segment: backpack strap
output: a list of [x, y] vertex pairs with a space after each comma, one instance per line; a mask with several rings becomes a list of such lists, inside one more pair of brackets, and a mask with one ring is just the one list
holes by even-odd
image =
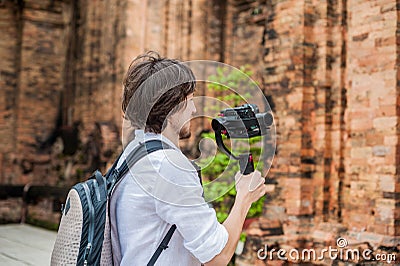
[[153, 266], [161, 254], [163, 250], [167, 249], [168, 248], [168, 244], [170, 240], [176, 229], [176, 225], [175, 224], [171, 226], [171, 227], [159, 245], [147, 265], [148, 266]]

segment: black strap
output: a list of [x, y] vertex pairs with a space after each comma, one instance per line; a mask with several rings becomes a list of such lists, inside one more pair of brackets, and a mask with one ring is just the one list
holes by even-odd
[[159, 245], [147, 265], [148, 266], [153, 266], [161, 254], [164, 249], [168, 248], [168, 244], [172, 236], [176, 229], [176, 225], [175, 224], [171, 226], [171, 227]]
[[[203, 185], [201, 171], [201, 167], [197, 165], [194, 161], [190, 161], [193, 166], [195, 169], [199, 178], [199, 179], [201, 186]], [[204, 198], [204, 195], [203, 196]]]

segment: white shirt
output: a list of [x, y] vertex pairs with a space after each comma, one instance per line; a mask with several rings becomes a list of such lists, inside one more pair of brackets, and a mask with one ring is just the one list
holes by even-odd
[[217, 221], [215, 211], [207, 205], [202, 196], [203, 191], [196, 171], [190, 162], [172, 142], [158, 134], [144, 133], [136, 130], [136, 137], [127, 147], [122, 155], [117, 167], [121, 165], [126, 156], [138, 145], [139, 141], [154, 139], [160, 139], [173, 148], [154, 152], [137, 162], [118, 185], [115, 189], [110, 201], [111, 236], [114, 260], [114, 265], [146, 265], [171, 226], [174, 223], [177, 227], [168, 245], [167, 249], [162, 252], [155, 265], [180, 265], [185, 266], [200, 265], [209, 261], [221, 252], [228, 240], [228, 233], [223, 225]]

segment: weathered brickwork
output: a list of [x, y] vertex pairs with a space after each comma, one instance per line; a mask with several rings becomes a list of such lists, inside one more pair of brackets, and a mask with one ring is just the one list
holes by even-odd
[[16, 124], [16, 108], [15, 108], [17, 93], [17, 83], [18, 79], [17, 74], [19, 67], [17, 63], [18, 51], [19, 44], [18, 37], [20, 30], [20, 23], [18, 23], [20, 14], [19, 9], [10, 4], [0, 9], [0, 27], [4, 37], [0, 39], [0, 45], [2, 52], [2, 62], [0, 66], [1, 70], [0, 83], [1, 84], [0, 97], [1, 104], [0, 105], [0, 132], [2, 140], [0, 144], [1, 152], [0, 158], [2, 169], [4, 169], [3, 164], [4, 160], [9, 160], [7, 154], [11, 153], [16, 146], [14, 135]]
[[4, 1], [0, 7], [2, 32], [8, 37], [1, 40], [1, 54], [5, 56], [1, 66], [2, 98], [1, 117], [4, 121], [0, 130], [1, 138], [7, 140], [1, 143], [1, 183], [32, 183], [58, 184], [61, 178], [61, 184], [70, 184], [77, 181], [70, 176], [93, 169], [84, 167], [93, 163], [92, 158], [81, 158], [89, 152], [89, 157], [97, 157], [87, 150], [94, 150], [93, 145], [94, 132], [100, 129], [105, 140], [98, 140], [96, 146], [103, 145], [104, 153], [100, 155], [100, 163], [107, 161], [118, 152], [121, 112], [119, 108], [123, 70], [122, 42], [124, 33], [121, 22], [124, 6], [117, 1], [104, 1], [98, 4], [91, 1], [24, 1], [18, 2]]
[[244, 23], [240, 32], [253, 33], [251, 40], [263, 39], [261, 43], [246, 44], [248, 50], [257, 51], [262, 43], [265, 49], [262, 63], [259, 58], [252, 62], [253, 66], [264, 65], [261, 77], [266, 92], [273, 100], [278, 133], [277, 154], [269, 176], [279, 182], [277, 190], [266, 203], [264, 216], [258, 226], [249, 229], [250, 238], [247, 244], [248, 250], [239, 260], [244, 265], [250, 264], [265, 265], [254, 256], [257, 250], [265, 244], [275, 248], [280, 247], [287, 249], [294, 247], [302, 248], [334, 245], [337, 237], [344, 236], [356, 247], [362, 248], [361, 243], [366, 243], [379, 250], [399, 246], [398, 231], [398, 160], [399, 156], [398, 141], [398, 117], [397, 56], [396, 32], [397, 20], [396, 1], [280, 1], [254, 2], [236, 1], [242, 4], [236, 16], [264, 27], [264, 36], [254, 34], [254, 24]]
[[[4, 140], [0, 144], [0, 183], [25, 184], [29, 182], [56, 185], [71, 184], [95, 168], [104, 167], [120, 150], [121, 119], [120, 100], [123, 75], [133, 58], [144, 51], [155, 50], [165, 56], [188, 60], [205, 59], [225, 62], [236, 67], [249, 64], [273, 110], [277, 129], [277, 151], [268, 177], [278, 183], [274, 192], [267, 197], [263, 216], [249, 228], [244, 254], [236, 259], [237, 265], [266, 265], [267, 261], [257, 260], [255, 252], [266, 244], [280, 249], [335, 246], [337, 237], [343, 236], [356, 248], [372, 247], [375, 251], [399, 252], [400, 241], [400, 179], [399, 175], [400, 155], [400, 87], [400, 55], [399, 2], [392, 0], [221, 0], [209, 1], [203, 0], [65, 1], [0, 1], [1, 59], [0, 67], [0, 138]], [[194, 126], [196, 135], [207, 125], [199, 119]], [[204, 86], [198, 85], [199, 94], [213, 96]]]
[[[396, 56], [397, 47], [396, 38], [397, 20], [396, 1], [383, 1], [367, 3], [363, 1], [352, 1], [352, 5], [349, 11], [347, 68], [346, 85], [349, 89], [347, 98], [348, 104], [345, 116], [348, 135], [345, 141], [345, 157], [349, 159], [345, 161], [344, 193], [343, 204], [343, 221], [356, 230], [392, 236], [399, 235], [399, 225], [395, 223], [395, 208], [399, 183], [395, 179], [398, 174], [398, 166], [395, 160], [399, 153], [397, 149], [398, 133], [397, 97], [398, 93], [397, 84]], [[364, 13], [359, 13], [366, 8], [371, 11]]]

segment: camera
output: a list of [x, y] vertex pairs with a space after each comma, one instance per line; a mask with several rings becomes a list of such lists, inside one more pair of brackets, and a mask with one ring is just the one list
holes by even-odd
[[237, 156], [231, 153], [231, 151], [225, 146], [222, 138], [222, 134], [229, 138], [246, 138], [248, 139], [257, 136], [265, 135], [273, 123], [273, 117], [271, 112], [260, 113], [256, 104], [245, 104], [238, 107], [225, 109], [220, 112], [219, 117], [213, 119], [211, 125], [215, 133], [215, 137], [217, 145], [221, 151], [225, 153], [228, 156], [239, 161], [240, 169], [240, 173], [247, 174], [254, 172], [254, 165], [253, 158], [251, 153], [241, 154]]
[[251, 138], [257, 136], [265, 135], [267, 131], [271, 126], [273, 122], [273, 115], [269, 112], [263, 113], [259, 113], [259, 108], [254, 104], [245, 104], [238, 107], [225, 109], [221, 111], [218, 118], [213, 119], [211, 124], [214, 131], [216, 132], [220, 132], [229, 138]]

